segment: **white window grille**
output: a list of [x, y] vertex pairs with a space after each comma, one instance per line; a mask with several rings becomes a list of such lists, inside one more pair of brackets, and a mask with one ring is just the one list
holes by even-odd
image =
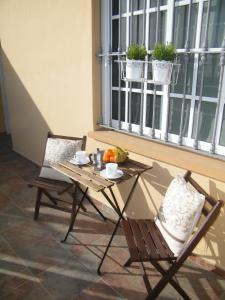
[[[224, 73], [225, 55], [225, 0], [220, 0], [101, 0], [101, 25], [102, 51], [100, 55], [102, 59], [102, 126], [112, 128], [133, 134], [141, 135], [145, 138], [160, 140], [208, 152], [214, 154], [225, 155], [225, 77]], [[124, 56], [127, 48], [131, 43], [137, 43], [145, 45], [150, 56], [155, 42], [172, 43], [177, 47], [177, 60], [181, 65], [177, 84], [169, 86], [154, 86], [153, 84], [133, 82], [131, 88], [128, 82], [121, 81], [120, 72], [120, 64], [114, 61]]]

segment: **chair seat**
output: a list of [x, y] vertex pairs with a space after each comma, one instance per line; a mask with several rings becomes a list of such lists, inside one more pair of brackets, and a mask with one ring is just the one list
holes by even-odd
[[71, 183], [64, 182], [55, 180], [47, 179], [39, 177], [38, 177], [34, 179], [29, 183], [30, 188], [31, 187], [35, 187], [44, 189], [57, 192], [57, 193], [61, 193], [66, 189], [73, 186]]
[[128, 219], [122, 221], [123, 226], [130, 254], [131, 261], [133, 262], [154, 260], [161, 261], [159, 260], [170, 261], [175, 260], [176, 258], [173, 253], [168, 246], [164, 239], [162, 235], [156, 226], [153, 220], [140, 220]]

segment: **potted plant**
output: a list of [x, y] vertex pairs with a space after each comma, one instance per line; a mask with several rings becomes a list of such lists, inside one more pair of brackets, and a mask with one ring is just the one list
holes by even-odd
[[170, 82], [172, 71], [172, 66], [173, 68], [172, 62], [174, 61], [176, 54], [176, 49], [174, 45], [170, 44], [171, 45], [167, 45], [159, 44], [159, 43], [154, 46], [152, 54], [153, 59], [152, 64], [153, 76], [153, 80], [156, 82], [160, 82], [164, 84], [170, 84]]
[[129, 79], [138, 80], [136, 79], [141, 79], [142, 76], [144, 63], [143, 62], [145, 59], [146, 54], [147, 56], [147, 52], [145, 47], [137, 44], [131, 44], [128, 48], [126, 54], [127, 58], [126, 59], [126, 78]]

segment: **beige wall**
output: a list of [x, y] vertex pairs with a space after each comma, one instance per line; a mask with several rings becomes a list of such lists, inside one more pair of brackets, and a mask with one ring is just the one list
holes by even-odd
[[[42, 155], [45, 136], [49, 129], [58, 134], [81, 136], [94, 128], [99, 114], [100, 85], [99, 74], [99, 64], [96, 55], [99, 45], [99, 9], [97, 0], [53, 0], [9, 0], [0, 2], [0, 31], [3, 53], [2, 53], [7, 97], [9, 104], [14, 149], [31, 160], [40, 163]], [[149, 217], [155, 214], [167, 187], [173, 176], [179, 171], [185, 172], [176, 167], [131, 153], [131, 157], [153, 165], [153, 170], [141, 178], [135, 193], [132, 204], [129, 209], [130, 214], [137, 217]], [[196, 252], [213, 263], [225, 269], [225, 255], [223, 250], [225, 243], [225, 219], [224, 211], [207, 236], [197, 248]], [[225, 199], [225, 184], [199, 175], [195, 175], [198, 181], [216, 197]], [[108, 145], [88, 139], [88, 150], [92, 151], [97, 147], [104, 148]], [[121, 199], [125, 196], [129, 183], [119, 188], [117, 192]]]
[[92, 3], [97, 1], [83, 0], [78, 1], [70, 0], [38, 0], [8, 0], [0, 2], [0, 33], [3, 52], [3, 62], [6, 85], [6, 90], [11, 118], [11, 127], [14, 149], [25, 156], [36, 162], [40, 163], [43, 146], [43, 138], [48, 130], [61, 134], [81, 136], [93, 127], [92, 102], [93, 89], [92, 82], [92, 65], [94, 52], [92, 50], [92, 37], [96, 38], [97, 34], [93, 35], [92, 16]]

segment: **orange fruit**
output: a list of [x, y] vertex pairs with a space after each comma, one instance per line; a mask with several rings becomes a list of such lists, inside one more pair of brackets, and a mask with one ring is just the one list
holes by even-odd
[[106, 150], [105, 150], [104, 154], [105, 154], [110, 157], [111, 156], [113, 156], [113, 152], [112, 149], [108, 149]]
[[106, 152], [104, 152], [103, 157], [103, 162], [109, 162], [110, 160], [110, 156], [108, 156]]
[[115, 161], [115, 157], [114, 156], [110, 156], [110, 162], [114, 163]]

